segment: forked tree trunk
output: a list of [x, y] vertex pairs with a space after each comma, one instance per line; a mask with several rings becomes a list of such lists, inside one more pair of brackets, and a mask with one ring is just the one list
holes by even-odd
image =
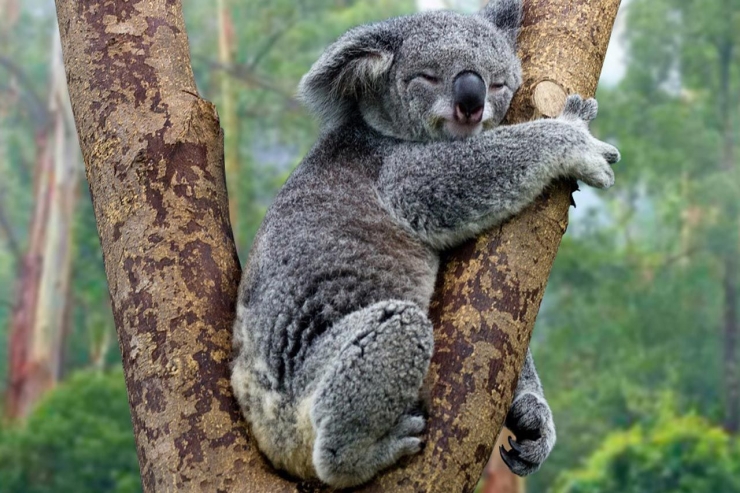
[[[223, 170], [223, 138], [213, 105], [196, 96], [180, 2], [173, 0], [142, 2], [105, 2], [101, 0], [56, 0], [72, 100], [92, 194], [122, 353], [145, 491], [209, 491], [288, 492], [323, 491], [321, 486], [292, 483], [274, 474], [247, 436], [228, 385], [231, 323], [239, 271], [229, 222]], [[395, 468], [361, 490], [368, 492], [455, 492], [472, 490], [486, 463], [507, 410], [555, 252], [565, 228], [571, 187], [562, 183], [519, 217], [448, 257], [433, 307], [437, 347], [429, 378], [432, 407], [427, 449], [403, 468]], [[528, 2], [521, 46], [527, 80], [514, 105], [511, 121], [523, 121], [539, 114], [555, 114], [567, 91], [590, 95], [594, 92], [619, 0], [532, 0]], [[538, 87], [538, 100], [534, 104], [532, 92]], [[537, 85], [549, 79], [557, 84]]]

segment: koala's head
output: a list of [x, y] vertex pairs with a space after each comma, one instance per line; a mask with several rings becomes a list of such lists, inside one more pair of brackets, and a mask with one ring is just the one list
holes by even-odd
[[447, 11], [427, 12], [358, 27], [350, 30], [329, 47], [302, 80], [299, 89], [300, 98], [330, 127], [335, 127], [360, 117], [382, 134], [406, 140], [418, 141], [465, 138], [497, 125], [502, 121], [515, 92], [521, 84], [521, 67], [515, 51], [516, 40], [522, 17], [522, 0], [491, 0], [478, 14], [468, 16]]

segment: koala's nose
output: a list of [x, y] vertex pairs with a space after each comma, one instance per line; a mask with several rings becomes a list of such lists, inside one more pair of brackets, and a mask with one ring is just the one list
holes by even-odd
[[479, 123], [482, 119], [486, 95], [486, 85], [481, 76], [474, 72], [470, 71], [466, 71], [458, 74], [453, 83], [453, 95], [455, 107], [455, 115], [457, 120], [467, 123]]

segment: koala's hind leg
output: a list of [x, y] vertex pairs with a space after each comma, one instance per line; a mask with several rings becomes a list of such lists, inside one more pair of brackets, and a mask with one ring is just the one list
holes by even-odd
[[421, 450], [422, 442], [419, 436], [424, 428], [425, 420], [418, 412], [419, 391], [428, 368], [433, 348], [432, 325], [423, 310], [413, 303], [402, 301], [383, 301], [344, 317], [333, 329], [349, 335], [334, 357], [317, 388], [311, 411], [311, 417], [316, 433], [313, 455], [313, 462], [320, 480], [336, 487], [348, 487], [368, 481], [380, 470], [389, 466], [405, 455], [413, 454]]

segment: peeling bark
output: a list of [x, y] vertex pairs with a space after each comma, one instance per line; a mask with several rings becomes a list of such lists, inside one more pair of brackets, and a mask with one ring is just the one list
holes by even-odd
[[[99, 0], [56, 0], [69, 85], [96, 216], [123, 359], [145, 492], [206, 491], [289, 492], [327, 491], [322, 486], [286, 481], [271, 470], [247, 436], [229, 389], [230, 328], [239, 272], [229, 220], [223, 165], [223, 138], [213, 106], [196, 95], [180, 4], [177, 0], [114, 2]], [[359, 491], [372, 492], [453, 492], [472, 491], [487, 461], [509, 405], [556, 250], [566, 227], [571, 184], [557, 185], [519, 217], [447, 256], [431, 312], [436, 325], [436, 350], [428, 381], [432, 402], [427, 449], [400, 468], [393, 469]], [[541, 81], [550, 80], [565, 91], [591, 95], [595, 89], [619, 0], [532, 0], [526, 3], [525, 25], [520, 39], [526, 80], [514, 104], [510, 121], [523, 121], [536, 115], [532, 92]]]

